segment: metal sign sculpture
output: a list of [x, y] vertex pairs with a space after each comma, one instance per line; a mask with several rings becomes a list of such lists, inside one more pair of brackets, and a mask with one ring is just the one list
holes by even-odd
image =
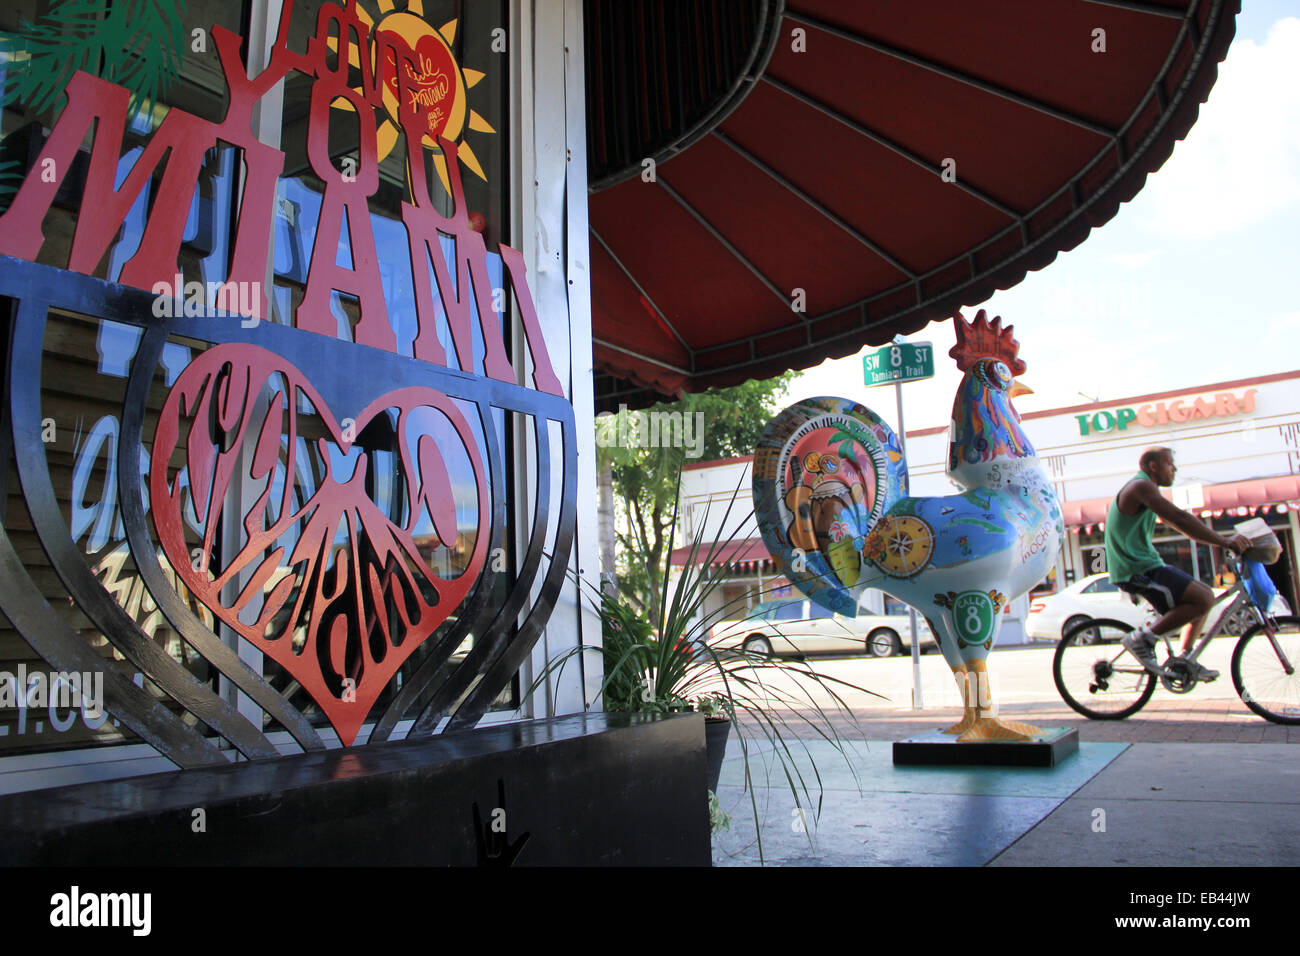
[[[431, 132], [429, 44], [449, 56], [444, 37], [407, 44], [413, 25], [373, 31], [353, 1], [321, 5], [307, 53], [292, 52], [286, 42], [293, 4], [286, 1], [269, 67], [250, 80], [239, 54], [242, 38], [216, 25], [212, 32], [230, 94], [225, 119], [217, 124], [172, 108], [132, 165], [121, 153], [129, 98], [126, 90], [79, 71], [67, 85], [67, 104], [0, 224], [0, 294], [10, 303], [4, 424], [33, 530], [71, 599], [123, 658], [172, 700], [166, 703], [114, 670], [44, 599], [7, 526], [0, 526], [0, 608], [51, 667], [104, 672], [108, 713], [183, 767], [226, 761], [197, 720], [249, 758], [278, 754], [263, 731], [153, 639], [152, 622], [164, 618], [181, 640], [307, 750], [325, 746], [310, 718], [218, 633], [234, 634], [278, 663], [349, 745], [371, 718], [370, 742], [387, 739], [401, 720], [414, 715], [412, 734], [430, 734], [449, 713], [451, 729], [473, 726], [512, 678], [538, 638], [562, 587], [576, 526], [575, 415], [553, 370], [518, 250], [499, 246], [505, 289], [492, 287], [480, 220], [466, 209], [455, 142], [442, 136], [436, 172], [448, 185], [453, 209], [441, 212], [428, 195], [424, 143]], [[42, 429], [42, 356], [54, 315], [110, 326], [133, 344], [121, 363], [126, 383], [120, 418], [95, 431], [110, 450], [100, 514], [74, 502], [72, 528], [56, 495]], [[245, 294], [264, 282], [283, 153], [254, 139], [249, 124], [255, 103], [293, 70], [312, 79], [306, 157], [325, 188], [304, 293], [290, 326], [266, 321], [266, 296]], [[229, 266], [214, 309], [172, 302], [183, 233], [200, 169], [220, 143], [239, 148], [244, 170]], [[400, 354], [378, 266], [367, 199], [378, 189], [378, 127], [394, 118], [405, 132], [408, 200], [400, 206], [411, 259], [416, 331], [407, 355]], [[503, 442], [514, 422], [521, 422], [538, 459], [532, 526], [513, 562], [509, 593], [488, 594], [503, 571], [510, 481]], [[96, 206], [78, 216], [66, 271], [39, 264], [43, 219], [61, 187], [41, 171], [72, 168], [93, 125], [83, 198]], [[115, 284], [92, 277], [128, 213], [146, 188], [152, 191], [146, 229]], [[78, 539], [110, 540], [121, 534], [144, 587], [107, 589], [103, 562], [92, 569]], [[337, 169], [329, 151], [329, 110], [344, 100], [361, 119], [356, 174]], [[522, 384], [501, 329], [502, 297], [513, 289], [532, 385]], [[330, 302], [337, 292], [355, 298], [360, 313], [343, 333]], [[453, 653], [472, 635], [473, 647], [458, 665]], [[558, 438], [563, 471], [547, 468]], [[351, 251], [350, 265], [338, 262], [341, 235]]]
[[957, 344], [950, 352], [965, 374], [954, 401], [947, 473], [965, 492], [951, 496], [911, 497], [897, 436], [872, 411], [841, 398], [815, 398], [794, 405], [771, 421], [756, 450], [753, 492], [760, 528], [773, 558], [808, 596], [833, 611], [854, 615], [862, 590], [873, 586], [910, 604], [926, 617], [957, 680], [964, 704], [963, 720], [946, 730], [962, 741], [1035, 739], [1042, 734], [1038, 727], [998, 719], [988, 684], [986, 658], [996, 639], [1005, 606], [1040, 582], [1054, 565], [1064, 527], [1058, 499], [1010, 400], [1023, 389], [1014, 379], [1026, 369], [1011, 331], [981, 310], [971, 324], [956, 314]]

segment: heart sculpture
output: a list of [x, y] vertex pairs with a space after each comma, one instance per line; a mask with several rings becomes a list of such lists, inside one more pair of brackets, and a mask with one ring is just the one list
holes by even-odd
[[[439, 137], [455, 138], [460, 134], [464, 111], [462, 83], [454, 54], [440, 33], [419, 18], [403, 11], [386, 16], [375, 31], [388, 34], [389, 42], [407, 45], [417, 66], [406, 66], [411, 105], [422, 111], [426, 124], [426, 145], [437, 146]], [[395, 55], [391, 50], [385, 53], [387, 70], [383, 73], [391, 120], [401, 123], [396, 106], [400, 94]]]
[[[180, 581], [218, 617], [288, 671], [314, 699], [346, 745], [352, 744], [371, 707], [399, 667], [465, 599], [482, 571], [489, 541], [490, 507], [483, 462], [468, 422], [451, 398], [428, 387], [403, 387], [377, 398], [341, 425], [302, 372], [278, 355], [252, 345], [228, 344], [209, 348], [186, 367], [168, 394], [155, 433], [149, 477], [151, 510], [162, 548]], [[374, 454], [354, 445], [372, 422], [392, 429], [394, 467], [377, 467]], [[309, 403], [326, 433], [312, 445], [300, 437], [299, 409]], [[242, 516], [222, 515], [233, 488], [254, 499]], [[239, 526], [237, 546], [218, 546], [219, 524]], [[201, 547], [191, 551], [185, 536], [186, 516], [202, 537]], [[458, 571], [442, 576], [429, 563], [433, 553]], [[473, 504], [472, 541], [457, 515]], [[303, 483], [314, 467], [323, 477]], [[216, 546], [221, 566], [211, 565]]]

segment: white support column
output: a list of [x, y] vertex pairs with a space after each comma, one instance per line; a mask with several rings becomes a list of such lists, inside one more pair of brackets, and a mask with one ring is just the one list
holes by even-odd
[[[570, 574], [544, 633], [520, 676], [526, 688], [552, 661], [581, 644], [598, 647], [601, 627], [589, 601], [599, 584], [598, 531], [595, 509], [580, 504], [596, 501], [596, 485], [587, 206], [582, 2], [578, 0], [516, 0], [512, 7], [511, 52], [517, 95], [512, 117], [515, 150], [514, 194], [517, 198], [513, 230], [528, 267], [528, 278], [553, 366], [576, 412], [578, 523]], [[600, 684], [599, 654], [582, 654], [540, 690], [525, 712], [536, 717], [582, 711]], [[538, 466], [552, 468], [553, 485], [562, 479], [562, 457], [557, 450], [548, 464], [536, 461], [536, 448], [516, 435], [517, 512], [512, 516], [517, 536], [528, 532]], [[516, 366], [523, 375], [528, 360], [521, 327], [515, 324]]]
[[[247, 75], [253, 79], [268, 67], [284, 0], [253, 0], [248, 39]], [[252, 128], [259, 142], [280, 149], [285, 81], [281, 80], [253, 105]], [[232, 483], [225, 504], [225, 514], [244, 515], [246, 504], [255, 500], [260, 491], [251, 477], [243, 456], [251, 455], [251, 448], [241, 453], [239, 480]], [[217, 629], [227, 644], [234, 648], [240, 659], [258, 674], [264, 673], [264, 656], [262, 651], [238, 635], [229, 625], [218, 622]], [[263, 710], [250, 698], [222, 675], [221, 683], [227, 699], [257, 728], [262, 729]], [[271, 320], [271, 297], [274, 287], [274, 227], [266, 239], [269, 250], [264, 280], [266, 322]], [[236, 577], [226, 589], [223, 599], [232, 603], [255, 573], [251, 566]], [[224, 527], [223, 540], [227, 553], [235, 553], [240, 544], [238, 523], [232, 522]], [[262, 610], [262, 600], [255, 600], [244, 610], [244, 623], [253, 623]], [[259, 414], [269, 403], [269, 389], [264, 386], [257, 399]], [[238, 174], [238, 194], [242, 203], [246, 171], [241, 164]]]

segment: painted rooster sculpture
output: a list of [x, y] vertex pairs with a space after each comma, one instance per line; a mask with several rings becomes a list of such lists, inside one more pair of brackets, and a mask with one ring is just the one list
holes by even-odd
[[864, 571], [857, 586], [872, 585], [916, 607], [926, 618], [957, 681], [964, 703], [964, 718], [945, 732], [959, 735], [959, 740], [1028, 740], [1041, 735], [1039, 727], [998, 718], [990, 695], [986, 658], [997, 638], [1005, 606], [1040, 583], [1055, 563], [1063, 527], [1058, 499], [1010, 400], [1027, 390], [1014, 378], [1025, 371], [1010, 325], [1003, 331], [999, 317], [990, 322], [982, 309], [971, 324], [956, 314], [957, 344], [949, 353], [965, 373], [954, 401], [949, 437], [948, 476], [965, 492], [943, 497], [901, 497], [885, 502], [884, 515], [872, 525], [862, 548]]
[[962, 741], [1034, 739], [1043, 733], [1036, 727], [996, 717], [985, 661], [996, 640], [1006, 606], [1040, 582], [1054, 565], [1063, 528], [1058, 499], [1011, 402], [1016, 394], [1029, 391], [1015, 381], [1025, 368], [1011, 330], [981, 310], [970, 324], [956, 313], [957, 345], [949, 352], [965, 374], [954, 400], [947, 473], [964, 492], [942, 497], [909, 497], [906, 464], [897, 435], [871, 410], [843, 398], [811, 398], [790, 407], [770, 423], [755, 452], [753, 497], [765, 543], [792, 581], [815, 601], [835, 611], [853, 616], [863, 589], [875, 587], [908, 603], [925, 616], [957, 681], [965, 707], [961, 721], [946, 730]]

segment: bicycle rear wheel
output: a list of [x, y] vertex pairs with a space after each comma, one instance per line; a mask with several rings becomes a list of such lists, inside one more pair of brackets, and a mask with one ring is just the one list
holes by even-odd
[[1068, 630], [1059, 643], [1053, 659], [1053, 675], [1059, 694], [1072, 709], [1091, 719], [1108, 720], [1122, 719], [1140, 710], [1154, 693], [1156, 679], [1119, 641], [1133, 629], [1130, 625], [1114, 620], [1099, 619], [1086, 622]]
[[[1234, 685], [1245, 704], [1255, 713], [1272, 722], [1293, 725], [1300, 724], [1300, 617], [1277, 617], [1277, 629], [1273, 636], [1278, 648], [1270, 641], [1264, 625], [1255, 625], [1240, 638], [1234, 651], [1231, 668]], [[1288, 675], [1282, 658], [1291, 671]]]

